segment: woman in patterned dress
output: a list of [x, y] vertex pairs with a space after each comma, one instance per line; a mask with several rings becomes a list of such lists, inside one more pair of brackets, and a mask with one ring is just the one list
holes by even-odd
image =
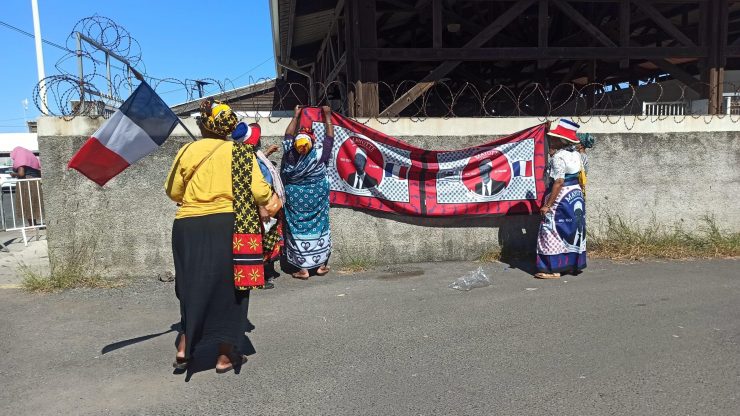
[[535, 277], [542, 279], [557, 279], [564, 273], [576, 274], [586, 267], [586, 225], [584, 192], [579, 181], [579, 174], [584, 168], [582, 159], [575, 146], [579, 141], [576, 135], [578, 125], [568, 120], [560, 120], [556, 128], [548, 132], [550, 144], [549, 178], [551, 182], [540, 211], [543, 217], [540, 227], [537, 244], [537, 271]]
[[311, 273], [322, 276], [329, 272], [328, 262], [331, 254], [331, 236], [329, 224], [329, 183], [326, 171], [326, 166], [332, 151], [334, 131], [331, 121], [331, 109], [326, 106], [322, 107], [326, 125], [326, 132], [323, 140], [317, 140], [312, 131], [305, 129], [298, 130], [302, 108], [297, 105], [292, 119], [286, 130], [283, 146], [284, 152], [281, 169], [281, 174], [285, 188], [286, 200], [284, 210], [287, 226], [285, 236], [285, 260], [295, 271], [292, 276], [299, 279], [308, 279]]
[[[258, 206], [267, 206], [273, 198], [273, 192], [261, 173], [251, 146], [235, 144], [229, 137], [238, 120], [229, 106], [206, 99], [201, 104], [198, 124], [203, 138], [182, 147], [175, 159], [165, 184], [166, 194], [179, 205], [172, 231], [172, 244], [176, 275], [175, 292], [180, 304], [181, 325], [174, 367], [179, 371], [187, 370], [196, 349], [202, 345], [218, 343], [218, 355], [215, 366], [217, 373], [227, 372], [244, 363], [247, 358], [239, 352], [239, 345], [245, 341], [249, 300], [249, 286], [235, 279], [234, 231], [243, 220], [239, 217], [252, 217], [254, 232], [258, 233]], [[235, 173], [243, 172], [250, 179], [238, 184]], [[260, 264], [261, 255], [256, 258]]]

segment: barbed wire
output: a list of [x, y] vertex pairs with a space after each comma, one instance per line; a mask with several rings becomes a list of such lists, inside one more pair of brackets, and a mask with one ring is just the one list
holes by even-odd
[[[354, 84], [348, 85], [335, 81], [327, 84], [315, 82], [313, 88], [317, 96], [315, 105], [329, 105], [335, 111], [364, 120], [374, 119], [381, 123], [392, 122], [402, 117], [418, 121], [430, 118], [477, 117], [537, 117], [547, 121], [559, 117], [570, 117], [585, 121], [595, 117], [615, 123], [626, 116], [635, 116], [639, 119], [661, 120], [672, 116], [697, 118], [704, 117], [729, 117], [734, 122], [740, 121], [740, 87], [732, 83], [725, 83], [722, 88], [724, 96], [719, 109], [722, 114], [709, 116], [709, 100], [704, 97], [715, 93], [707, 82], [685, 85], [671, 81], [664, 83], [649, 83], [637, 86], [624, 84], [618, 89], [613, 85], [594, 83], [584, 85], [565, 83], [548, 88], [538, 83], [529, 84], [515, 89], [505, 85], [497, 85], [484, 90], [469, 82], [438, 82], [397, 114], [382, 115], [382, 111], [419, 84], [414, 81], [403, 81], [395, 85], [383, 82], [363, 84], [363, 88], [377, 89], [380, 116], [366, 116], [358, 107], [350, 97], [359, 95]], [[298, 83], [277, 84], [272, 112], [279, 113], [292, 110], [295, 105], [308, 105], [309, 90], [306, 84]], [[239, 107], [253, 113], [266, 112], [266, 108], [260, 108], [256, 102], [245, 101], [239, 103]]]
[[[616, 124], [624, 115], [658, 120], [673, 116], [679, 121], [688, 117], [729, 117], [734, 122], [740, 121], [740, 87], [730, 82], [722, 86], [724, 97], [719, 104], [721, 115], [709, 116], [709, 100], [705, 98], [717, 92], [707, 83], [697, 82], [687, 86], [674, 80], [656, 79], [639, 85], [594, 83], [586, 84], [563, 83], [551, 86], [536, 83], [515, 87], [504, 85], [481, 86], [469, 82], [450, 80], [436, 82], [403, 110], [392, 114], [382, 115], [385, 109], [419, 86], [418, 81], [364, 83], [361, 92], [356, 84], [333, 81], [328, 83], [316, 82], [311, 84], [263, 78], [255, 79], [249, 76], [246, 86], [254, 86], [252, 96], [245, 97], [244, 88], [237, 88], [233, 80], [208, 78], [195, 79], [159, 78], [147, 75], [140, 44], [127, 30], [110, 18], [96, 15], [78, 20], [66, 41], [66, 54], [54, 64], [59, 74], [47, 77], [33, 88], [34, 103], [43, 114], [61, 117], [68, 120], [78, 116], [107, 117], [119, 106], [134, 88], [131, 74], [126, 66], [110, 64], [110, 74], [105, 61], [100, 59], [102, 51], [86, 42], [77, 43], [78, 32], [124, 59], [141, 73], [145, 79], [166, 101], [175, 94], [184, 103], [191, 102], [203, 96], [214, 96], [228, 103], [236, 102], [241, 110], [276, 123], [297, 105], [329, 105], [334, 111], [364, 121], [374, 119], [381, 123], [393, 122], [402, 117], [418, 121], [430, 118], [477, 117], [537, 117], [544, 120], [565, 116], [585, 121], [594, 117]], [[367, 96], [367, 91], [371, 91], [370, 96], [377, 97], [377, 108], [370, 108], [352, 97]], [[233, 79], [238, 80], [269, 61], [269, 59]], [[67, 69], [73, 63], [77, 63], [76, 73]], [[266, 98], [272, 95], [272, 105], [266, 105]]]
[[[66, 53], [53, 65], [58, 73], [47, 77], [35, 85], [33, 92], [33, 102], [43, 115], [62, 117], [68, 120], [77, 116], [104, 117], [110, 114], [110, 108], [119, 106], [131, 92], [136, 82], [128, 69], [128, 65], [141, 73], [146, 81], [161, 95], [170, 96], [175, 92], [183, 102], [191, 101], [200, 95], [199, 87], [207, 86], [206, 95], [221, 93], [235, 88], [234, 82], [229, 79], [221, 80], [210, 78], [193, 79], [159, 78], [148, 74], [144, 63], [140, 44], [124, 27], [107, 17], [96, 15], [78, 20], [66, 40], [65, 45], [52, 44]], [[117, 62], [118, 58], [105, 62], [105, 52], [85, 41], [78, 42], [78, 34], [90, 39], [127, 62]], [[263, 64], [269, 62], [270, 58], [234, 78], [242, 78]]]

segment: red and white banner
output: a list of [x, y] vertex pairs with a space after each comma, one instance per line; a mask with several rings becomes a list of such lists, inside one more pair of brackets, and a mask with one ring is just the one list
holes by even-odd
[[[438, 151], [421, 149], [372, 129], [358, 122], [333, 114], [332, 119], [335, 126], [335, 138], [328, 169], [331, 191], [331, 203], [336, 206], [343, 206], [418, 216], [501, 215], [534, 213], [539, 211], [544, 192], [545, 144], [546, 123], [471, 148], [449, 151]], [[308, 108], [303, 112], [302, 125], [312, 127], [318, 140], [324, 137], [325, 127], [318, 109]]]

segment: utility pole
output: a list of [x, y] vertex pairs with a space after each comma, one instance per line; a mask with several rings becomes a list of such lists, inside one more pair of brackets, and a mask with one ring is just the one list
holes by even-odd
[[37, 68], [39, 83], [39, 91], [41, 107], [40, 111], [44, 114], [48, 114], [48, 110], [46, 93], [45, 76], [43, 56], [39, 14], [38, 5], [37, 0], [31, 0], [32, 6], [34, 29], [35, 48], [36, 52]]
[[199, 98], [202, 98], [204, 94], [204, 87], [205, 85], [209, 85], [212, 83], [206, 81], [200, 80], [196, 80], [195, 82], [196, 86], [192, 89], [197, 89], [199, 96]]

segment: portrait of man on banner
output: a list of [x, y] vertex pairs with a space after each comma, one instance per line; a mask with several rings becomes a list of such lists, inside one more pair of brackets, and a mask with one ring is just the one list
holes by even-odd
[[349, 185], [357, 189], [362, 189], [373, 188], [378, 185], [378, 181], [367, 173], [366, 170], [368, 159], [366, 151], [360, 147], [357, 147], [354, 158], [354, 162], [355, 172], [350, 174], [347, 181]]
[[479, 166], [480, 181], [475, 186], [475, 193], [484, 196], [492, 196], [497, 194], [505, 188], [507, 184], [505, 181], [500, 181], [496, 179], [496, 175], [494, 173], [493, 163], [491, 159], [484, 159], [480, 161]]

